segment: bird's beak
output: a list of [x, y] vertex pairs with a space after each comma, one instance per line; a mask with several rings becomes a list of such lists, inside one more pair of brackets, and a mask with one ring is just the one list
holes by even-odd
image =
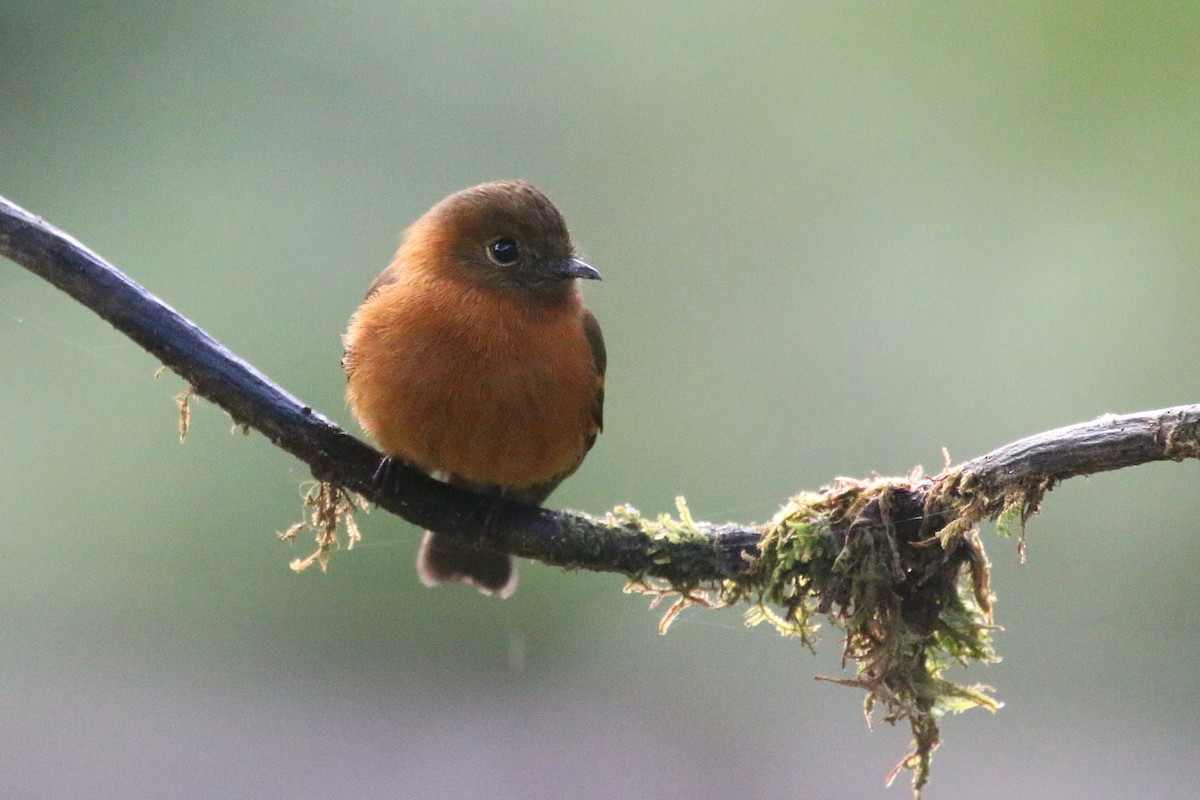
[[578, 258], [570, 257], [557, 264], [554, 274], [558, 277], [567, 278], [578, 278], [588, 280], [601, 280], [601, 276], [599, 272], [591, 266]]

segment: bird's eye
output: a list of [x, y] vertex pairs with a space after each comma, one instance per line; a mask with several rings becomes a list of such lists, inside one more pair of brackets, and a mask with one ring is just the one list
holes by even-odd
[[505, 267], [512, 266], [520, 259], [520, 250], [515, 238], [504, 237], [491, 242], [486, 249], [489, 259], [498, 266]]

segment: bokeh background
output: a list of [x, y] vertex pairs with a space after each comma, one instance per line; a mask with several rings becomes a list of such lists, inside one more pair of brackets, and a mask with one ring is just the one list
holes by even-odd
[[[684, 493], [699, 519], [764, 520], [793, 492], [841, 476], [940, 468], [942, 446], [962, 460], [1024, 435], [1101, 415], [1200, 401], [1200, 7], [1186, 3], [399, 3], [8, 2], [0, 7], [0, 192], [86, 242], [306, 401], [345, 424], [339, 336], [370, 278], [386, 264], [403, 226], [446, 193], [488, 179], [523, 176], [536, 182], [561, 206], [584, 253], [606, 279], [586, 289], [610, 345], [607, 429], [587, 462], [551, 502], [598, 513], [622, 501], [658, 513]], [[0, 276], [0, 795], [15, 798], [344, 798], [907, 797], [882, 779], [908, 745], [907, 729], [864, 725], [859, 694], [811, 678], [843, 674], [832, 633], [817, 656], [765, 629], [743, 629], [738, 611], [686, 613], [663, 638], [645, 599], [621, 594], [622, 578], [523, 565], [521, 590], [506, 603], [418, 585], [411, 571], [418, 532], [383, 512], [360, 518], [366, 541], [334, 558], [328, 574], [287, 569], [309, 544], [283, 545], [273, 535], [299, 517], [303, 468], [257, 436], [232, 435], [224, 412], [198, 403], [186, 445], [178, 444], [173, 400], [183, 384], [85, 310], [7, 261]], [[995, 564], [1001, 663], [959, 677], [994, 685], [1005, 708], [947, 719], [927, 798], [1182, 796], [1200, 783], [1197, 464], [1156, 465], [1070, 482], [1055, 490], [1031, 528], [1027, 565], [989, 528], [983, 534]]]

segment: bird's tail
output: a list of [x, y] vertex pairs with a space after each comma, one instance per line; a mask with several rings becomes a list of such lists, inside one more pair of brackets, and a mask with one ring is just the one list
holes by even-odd
[[417, 573], [421, 582], [429, 587], [458, 582], [469, 584], [485, 594], [506, 598], [514, 592], [518, 581], [516, 566], [512, 557], [506, 554], [481, 551], [458, 546], [431, 531], [426, 531], [417, 558]]

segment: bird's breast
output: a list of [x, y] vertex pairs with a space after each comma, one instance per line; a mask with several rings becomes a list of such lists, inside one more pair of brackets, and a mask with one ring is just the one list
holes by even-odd
[[353, 318], [346, 340], [349, 369], [348, 400], [361, 424], [384, 450], [429, 471], [445, 471], [474, 482], [513, 487], [533, 485], [566, 475], [578, 466], [597, 427], [591, 412], [600, 384], [582, 322], [579, 299], [573, 292], [565, 302], [547, 307], [469, 287], [430, 285], [409, 288], [401, 284], [387, 288], [366, 301]]

